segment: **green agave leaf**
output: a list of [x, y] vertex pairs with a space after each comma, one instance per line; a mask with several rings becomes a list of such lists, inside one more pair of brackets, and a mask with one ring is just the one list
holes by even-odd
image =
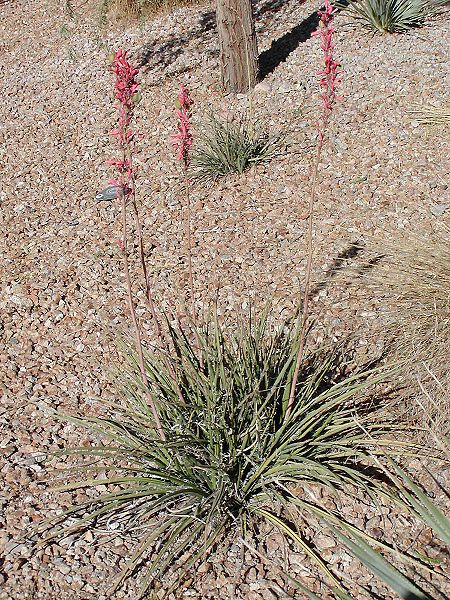
[[338, 0], [335, 4], [337, 7], [348, 12], [354, 20], [361, 23], [365, 28], [383, 33], [405, 32], [412, 28], [421, 26], [424, 22], [427, 16], [433, 15], [437, 10], [439, 4], [426, 0], [349, 0], [345, 2]]
[[358, 539], [360, 538], [381, 549], [388, 553], [392, 553], [403, 561], [415, 566], [419, 566], [431, 573], [435, 572], [432, 569], [428, 568], [426, 563], [432, 565], [436, 564], [436, 561], [427, 557], [420, 557], [419, 561], [414, 557], [395, 549], [378, 539], [372, 536], [326, 509], [321, 508], [307, 501], [292, 497], [290, 499], [293, 503], [306, 510], [311, 512], [321, 519], [324, 524], [328, 527], [332, 524], [342, 527], [349, 535], [353, 535]]
[[164, 540], [165, 536], [171, 532], [179, 521], [177, 517], [171, 517], [173, 518], [164, 520], [160, 526], [153, 529], [145, 536], [136, 549], [131, 557], [126, 562], [124, 567], [114, 585], [114, 589], [117, 589], [124, 580], [134, 572], [146, 552], [151, 546], [153, 543], [162, 538]]
[[[163, 444], [157, 439], [148, 407], [142, 399], [143, 388], [135, 355], [129, 344], [125, 350], [125, 367], [116, 375], [120, 378], [117, 401], [111, 403], [109, 417], [78, 417], [71, 420], [108, 438], [98, 449], [80, 449], [80, 455], [96, 459], [93, 471], [87, 467], [78, 481], [72, 476], [63, 488], [69, 491], [85, 487], [111, 485], [107, 492], [65, 512], [58, 520], [78, 519], [71, 529], [64, 529], [62, 534], [114, 517], [137, 524], [143, 535], [124, 571], [122, 579], [147, 568], [142, 580], [145, 589], [155, 576], [163, 578], [165, 570], [182, 554], [188, 557], [181, 569], [191, 569], [232, 522], [238, 522], [243, 532], [256, 517], [266, 519], [302, 548], [326, 578], [336, 597], [342, 600], [352, 600], [338, 576], [330, 570], [318, 551], [297, 532], [264, 507], [277, 500], [286, 505], [293, 500], [284, 486], [301, 481], [320, 483], [337, 494], [343, 483], [351, 482], [371, 498], [390, 497], [387, 484], [378, 482], [375, 475], [359, 469], [386, 442], [391, 427], [380, 413], [372, 420], [363, 412], [357, 420], [352, 401], [371, 386], [386, 378], [384, 369], [366, 370], [341, 380], [340, 353], [333, 349], [305, 357], [297, 391], [297, 404], [287, 419], [285, 414], [298, 344], [295, 328], [270, 336], [267, 320], [255, 321], [250, 328], [226, 330], [214, 319], [204, 327], [179, 331], [167, 325], [171, 338], [172, 355], [147, 352], [145, 366], [153, 397], [158, 405], [168, 440]], [[323, 515], [315, 512], [355, 543], [359, 540], [352, 528], [334, 515]], [[297, 588], [312, 600], [318, 596], [297, 581]], [[362, 540], [384, 550], [384, 545], [360, 534]], [[411, 450], [399, 442], [394, 452]], [[403, 506], [412, 506], [408, 498], [402, 498]], [[368, 433], [362, 433], [361, 423]]]
[[[205, 556], [209, 550], [216, 542], [222, 533], [226, 524], [227, 520], [224, 519], [218, 523], [215, 527], [210, 527], [209, 535], [206, 531], [203, 541], [199, 541], [197, 545], [198, 549], [193, 551], [190, 559], [184, 564], [178, 577], [179, 581], [194, 566], [196, 562]], [[166, 596], [175, 591], [178, 584], [176, 581], [166, 592]], [[148, 587], [143, 586], [143, 591], [147, 591]]]
[[269, 160], [281, 151], [283, 135], [271, 135], [259, 123], [252, 123], [245, 119], [237, 123], [221, 121], [212, 115], [207, 125], [205, 133], [200, 137], [200, 142], [192, 157], [192, 175], [201, 181], [213, 181], [219, 177], [233, 172], [241, 174], [253, 165]]

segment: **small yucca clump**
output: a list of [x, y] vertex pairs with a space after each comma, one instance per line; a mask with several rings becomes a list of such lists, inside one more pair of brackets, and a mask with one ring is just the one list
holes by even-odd
[[423, 25], [426, 19], [436, 13], [438, 4], [427, 0], [339, 0], [335, 3], [338, 8], [343, 9], [350, 14], [353, 20], [364, 25], [362, 26], [376, 32], [387, 33], [401, 33]]
[[208, 123], [204, 134], [199, 141], [199, 147], [193, 152], [191, 174], [199, 180], [212, 181], [227, 174], [236, 173], [240, 174], [257, 164], [270, 160], [280, 149], [282, 137], [271, 135], [259, 125], [243, 119], [235, 122], [221, 121], [213, 116]]

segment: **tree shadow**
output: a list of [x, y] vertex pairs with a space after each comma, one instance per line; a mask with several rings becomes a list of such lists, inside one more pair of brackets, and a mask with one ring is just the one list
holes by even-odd
[[211, 31], [216, 30], [217, 26], [216, 19], [216, 15], [214, 11], [210, 11], [201, 15], [199, 22], [199, 32], [206, 33]]
[[[270, 0], [266, 2], [253, 2], [253, 14], [256, 24], [257, 24], [264, 19], [276, 14], [286, 8], [293, 0], [276, 0], [274, 1]], [[205, 33], [214, 30], [217, 28], [215, 11], [208, 11], [201, 16], [199, 22], [199, 31]], [[298, 6], [302, 4], [307, 0], [301, 0], [295, 5]]]
[[[284, 8], [289, 4], [289, 0], [270, 0], [261, 4], [257, 3], [254, 6], [254, 16], [256, 21], [262, 18], [263, 14], [269, 13], [273, 14], [278, 12]], [[298, 3], [301, 4], [307, 0], [302, 0]]]
[[157, 42], [151, 42], [145, 45], [141, 50], [141, 56], [138, 64], [139, 68], [145, 67], [146, 72], [156, 68], [166, 68], [172, 64], [179, 56], [183, 54], [183, 45], [188, 42], [188, 38], [184, 36], [181, 37], [173, 38], [162, 44], [158, 45]]
[[[189, 47], [194, 42], [206, 42], [215, 36], [217, 32], [216, 16], [214, 11], [208, 11], [200, 15], [196, 24], [185, 31], [183, 35], [171, 36], [162, 42], [154, 40], [144, 45], [140, 50], [139, 68], [143, 68], [146, 72], [162, 68], [166, 69], [176, 61]], [[259, 61], [259, 79], [262, 79], [274, 71], [279, 64], [286, 60], [291, 53], [303, 42], [309, 39], [313, 31], [317, 28], [319, 21], [317, 11], [280, 38], [272, 42], [271, 47], [260, 54]], [[266, 21], [271, 19], [273, 15], [284, 10], [291, 4], [292, 0], [277, 0], [273, 1], [255, 2], [254, 11], [255, 22]]]
[[315, 11], [289, 32], [284, 35], [280, 38], [274, 41], [269, 49], [262, 52], [259, 57], [259, 76], [261, 80], [274, 71], [280, 64], [286, 60], [289, 56], [300, 44], [310, 39], [312, 34], [317, 28], [319, 24], [319, 17], [317, 11]]

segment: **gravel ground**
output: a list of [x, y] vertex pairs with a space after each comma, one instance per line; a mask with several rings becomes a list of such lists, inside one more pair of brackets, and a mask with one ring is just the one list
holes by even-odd
[[[69, 17], [55, 0], [0, 3], [0, 71], [3, 93], [0, 107], [1, 213], [2, 221], [0, 327], [2, 489], [0, 493], [0, 599], [96, 599], [135, 597], [134, 583], [111, 596], [108, 585], [130, 551], [134, 536], [126, 532], [94, 530], [32, 554], [29, 543], [18, 538], [33, 525], [74, 499], [68, 494], [52, 495], [46, 488], [42, 452], [90, 441], [73, 426], [53, 420], [52, 410], [96, 412], [98, 399], [112, 394], [102, 364], [115, 360], [114, 340], [128, 325], [120, 258], [114, 241], [119, 237], [119, 207], [113, 203], [98, 203], [93, 199], [111, 175], [105, 161], [115, 153], [109, 134], [115, 120], [107, 58], [112, 49], [124, 45], [143, 66], [141, 76], [143, 99], [139, 107], [139, 129], [145, 134], [137, 159], [146, 241], [158, 302], [182, 315], [187, 281], [181, 179], [169, 144], [174, 125], [174, 101], [180, 81], [189, 86], [195, 102], [195, 126], [210, 112], [230, 116], [248, 108], [248, 97], [223, 97], [218, 82], [216, 30], [211, 6], [184, 8], [141, 25], [103, 28], [93, 16]], [[342, 63], [342, 102], [336, 110], [331, 138], [323, 159], [315, 230], [314, 311], [318, 319], [318, 338], [356, 332], [361, 348], [371, 346], [369, 331], [382, 310], [382, 299], [372, 298], [361, 288], [340, 283], [340, 266], [360, 260], [354, 245], [369, 236], [394, 236], [412, 231], [426, 233], [441, 223], [449, 223], [449, 213], [434, 207], [450, 204], [448, 138], [425, 135], [407, 113], [412, 104], [440, 102], [449, 91], [449, 28], [444, 16], [422, 30], [406, 35], [375, 37], [349, 27], [342, 14], [336, 18], [336, 53]], [[221, 312], [232, 315], [252, 303], [259, 307], [272, 295], [276, 314], [290, 315], [299, 301], [305, 266], [306, 212], [309, 172], [314, 146], [314, 120], [319, 104], [316, 77], [321, 53], [310, 33], [316, 24], [314, 2], [257, 3], [258, 43], [266, 76], [252, 95], [252, 112], [272, 130], [288, 132], [286, 152], [248, 174], [194, 190], [194, 273], [199, 307], [218, 297]], [[288, 589], [276, 569], [277, 561], [318, 586], [302, 555], [294, 552], [287, 561], [278, 533], [266, 530], [263, 547], [273, 563], [267, 565], [235, 543], [228, 554], [200, 565], [199, 578], [176, 597], [269, 599], [301, 596]], [[369, 528], [382, 528], [389, 537], [400, 533], [405, 544], [415, 539], [430, 551], [430, 533], [396, 514], [349, 501], [345, 510]], [[314, 540], [343, 572], [368, 586], [357, 598], [393, 598], [384, 587], [371, 580], [323, 535]], [[444, 483], [446, 470], [436, 475]]]

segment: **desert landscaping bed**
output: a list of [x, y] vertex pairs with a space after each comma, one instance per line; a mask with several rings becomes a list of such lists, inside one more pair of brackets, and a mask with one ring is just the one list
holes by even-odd
[[[98, 412], [98, 398], [113, 395], [105, 366], [117, 360], [116, 338], [129, 328], [120, 255], [115, 241], [120, 237], [119, 204], [94, 200], [111, 175], [106, 162], [115, 152], [109, 133], [115, 120], [108, 55], [118, 47], [127, 47], [140, 70], [142, 92], [137, 127], [144, 134], [136, 160], [146, 248], [158, 304], [183, 316], [187, 277], [182, 185], [169, 138], [175, 127], [174, 105], [180, 82], [188, 86], [192, 97], [194, 132], [206, 115], [230, 116], [248, 109], [271, 130], [286, 133], [285, 145], [277, 157], [241, 176], [231, 176], [207, 186], [193, 187], [194, 280], [198, 305], [205, 310], [215, 300], [224, 319], [254, 306], [259, 311], [272, 297], [275, 315], [289, 318], [300, 304], [306, 261], [306, 220], [309, 172], [314, 150], [319, 46], [312, 34], [316, 3], [256, 4], [258, 43], [269, 72], [250, 95], [224, 96], [220, 90], [213, 6], [205, 5], [178, 9], [138, 24], [102, 26], [89, 10], [71, 19], [60, 2], [10, 1], [0, 5], [0, 71], [2, 91], [0, 134], [1, 295], [0, 300], [0, 432], [2, 488], [0, 494], [0, 596], [1, 600], [135, 598], [134, 581], [111, 595], [109, 586], [132, 547], [136, 535], [114, 522], [32, 552], [26, 533], [31, 526], [73, 502], [75, 494], [55, 494], [48, 490], [45, 452], [91, 440], [72, 424], [54, 420], [51, 412]], [[323, 155], [317, 213], [314, 226], [313, 313], [317, 320], [316, 339], [340, 339], [352, 331], [363, 358], [377, 353], [383, 343], [376, 332], [386, 316], [383, 298], [375, 297], [343, 272], [363, 261], [362, 245], [366, 239], [392, 238], [409, 233], [424, 235], [450, 223], [449, 137], [425, 131], [408, 111], [416, 105], [442, 102], [448, 93], [450, 75], [448, 19], [441, 15], [425, 28], [404, 35], [372, 36], [350, 26], [342, 13], [336, 17], [336, 54], [342, 64], [341, 100], [334, 114], [331, 136]], [[273, 561], [269, 564], [238, 542], [199, 566], [196, 578], [182, 586], [175, 597], [265, 600], [305, 596], [286, 585], [276, 565], [311, 581], [320, 597], [330, 598], [300, 553], [287, 554], [278, 532], [266, 527], [257, 546]], [[428, 530], [387, 509], [353, 501], [349, 490], [348, 503], [340, 509], [373, 532], [381, 528], [390, 540], [403, 535], [406, 546], [417, 539], [424, 552], [441, 556]], [[390, 598], [394, 595], [350, 560], [348, 555], [333, 553], [333, 541], [324, 534], [315, 542], [348, 578], [357, 578], [367, 591], [357, 598]], [[444, 487], [450, 470], [443, 465], [434, 475]], [[435, 485], [436, 500], [445, 506], [445, 494]], [[450, 587], [434, 591], [441, 599], [450, 596]], [[422, 474], [418, 475], [428, 486], [434, 484]]]

